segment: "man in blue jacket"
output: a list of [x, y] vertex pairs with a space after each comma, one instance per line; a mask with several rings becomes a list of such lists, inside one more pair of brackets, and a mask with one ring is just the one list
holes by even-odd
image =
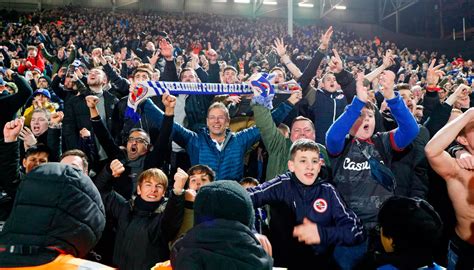
[[295, 241], [286, 245], [287, 255], [292, 256], [291, 265], [277, 265], [291, 269], [306, 269], [310, 266], [320, 269], [328, 269], [331, 251], [335, 245], [354, 245], [359, 244], [365, 240], [365, 234], [362, 224], [353, 211], [347, 207], [332, 184], [327, 182], [324, 175], [320, 175], [321, 163], [318, 144], [312, 140], [301, 139], [294, 142], [290, 151], [291, 158], [288, 162], [289, 172], [280, 175], [254, 188], [249, 188], [250, 196], [255, 208], [268, 204], [285, 203], [292, 211], [295, 226], [293, 232]]
[[[181, 125], [175, 122], [173, 128], [172, 139], [185, 149], [191, 161], [191, 165], [202, 164], [208, 165], [216, 174], [216, 180], [239, 180], [243, 178], [244, 164], [244, 156], [248, 149], [260, 139], [260, 133], [257, 127], [248, 128], [236, 133], [230, 131], [229, 126], [230, 120], [228, 108], [222, 103], [215, 102], [209, 108], [207, 112], [207, 127], [195, 132], [185, 128]], [[140, 105], [144, 113], [160, 127], [165, 114], [151, 102], [147, 100]], [[280, 123], [286, 116], [293, 107], [285, 102], [273, 111], [274, 122]], [[165, 107], [169, 107], [176, 102], [176, 97], [169, 95], [163, 101]]]

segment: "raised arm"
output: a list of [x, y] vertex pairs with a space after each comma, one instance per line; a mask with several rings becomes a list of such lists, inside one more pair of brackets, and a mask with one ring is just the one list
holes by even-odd
[[469, 87], [463, 84], [460, 84], [454, 93], [449, 96], [444, 103], [439, 103], [435, 108], [428, 119], [424, 124], [429, 131], [431, 137], [435, 135], [443, 126], [445, 126], [449, 119], [453, 108], [453, 104], [457, 101], [458, 98], [468, 93]]
[[359, 116], [362, 109], [365, 105], [368, 99], [367, 89], [363, 85], [363, 74], [359, 72], [357, 79], [357, 83], [356, 87], [357, 91], [357, 96], [353, 99], [352, 103], [348, 106], [345, 112], [333, 123], [329, 129], [326, 134], [326, 147], [329, 154], [334, 156], [342, 153], [345, 143], [345, 139], [353, 125]]
[[[254, 112], [255, 123], [260, 132], [263, 142], [266, 148], [270, 155], [275, 152], [279, 150], [278, 147], [284, 144], [285, 138], [279, 131], [274, 121], [273, 122], [271, 111], [267, 108], [261, 105], [257, 104], [253, 104], [252, 108]], [[301, 92], [294, 91], [288, 100], [288, 103], [294, 106], [301, 98]]]
[[460, 142], [464, 145], [468, 144], [467, 137], [458, 135], [464, 128], [466, 132], [470, 132], [468, 128], [472, 128], [472, 123], [469, 123], [474, 120], [474, 108], [470, 108], [469, 110], [445, 126], [437, 133], [433, 137], [428, 143], [425, 148], [425, 153], [428, 160], [433, 169], [442, 177], [447, 180], [458, 178], [461, 169], [457, 164], [454, 158], [451, 157], [445, 150], [455, 139], [459, 136], [458, 140]]
[[51, 162], [59, 162], [62, 154], [62, 121], [64, 117], [64, 113], [60, 111], [51, 114], [51, 119], [49, 125], [47, 139], [47, 144], [51, 151], [50, 155], [48, 159]]
[[[161, 125], [163, 121], [164, 115], [163, 111], [160, 110], [151, 100], [147, 99], [140, 104], [140, 108], [142, 108], [142, 112], [150, 119], [156, 123], [157, 128], [161, 128]], [[175, 122], [174, 121], [173, 126], [172, 139], [182, 147], [186, 147], [188, 143], [193, 137], [197, 137], [197, 134], [185, 128], [181, 125]], [[173, 115], [174, 113], [174, 107], [173, 109]]]
[[180, 228], [182, 224], [184, 215], [184, 196], [185, 192], [184, 187], [188, 179], [188, 175], [180, 168], [178, 168], [176, 173], [174, 176], [174, 185], [161, 220], [158, 216], [154, 221], [151, 227], [150, 225], [151, 230], [148, 232], [153, 242], [157, 242], [160, 238], [164, 238], [165, 241], [168, 242], [174, 239]]
[[159, 40], [159, 46], [161, 51], [161, 55], [165, 58], [166, 61], [163, 73], [161, 77], [162, 81], [179, 81], [179, 79], [174, 61], [173, 52], [173, 46], [164, 39]]
[[365, 79], [369, 80], [371, 82], [380, 75], [383, 71], [391, 66], [395, 63], [394, 58], [391, 49], [387, 50], [385, 56], [384, 56], [382, 65], [381, 65], [377, 68], [371, 72], [369, 74], [365, 75]]
[[393, 133], [392, 147], [396, 150], [402, 149], [409, 145], [416, 137], [419, 132], [419, 128], [414, 117], [408, 109], [400, 95], [394, 93], [394, 84], [395, 74], [391, 71], [387, 70], [382, 73], [380, 79], [380, 83], [383, 88], [383, 94], [388, 106], [396, 121], [397, 121], [398, 127]]
[[423, 100], [423, 104], [424, 108], [423, 112], [425, 120], [430, 116], [436, 106], [436, 105], [440, 103], [438, 92], [439, 89], [438, 86], [439, 79], [444, 75], [444, 71], [440, 70], [443, 64], [435, 66], [436, 60], [437, 59], [433, 59], [430, 64], [427, 71], [426, 80], [426, 91], [427, 91]]
[[328, 48], [331, 37], [333, 33], [332, 25], [322, 36], [320, 41], [320, 45], [317, 50], [310, 62], [305, 69], [298, 81], [300, 84], [303, 91], [303, 96], [306, 96], [309, 90], [309, 86], [312, 79], [315, 75], [318, 68], [319, 68], [320, 64], [323, 59]]
[[16, 189], [16, 185], [15, 181], [19, 179], [20, 171], [20, 155], [18, 138], [22, 129], [24, 125], [24, 119], [25, 118], [21, 117], [6, 123], [3, 129], [3, 133], [4, 139], [0, 141], [0, 150], [2, 150], [0, 153], [0, 167], [2, 168], [0, 171], [0, 188], [3, 188], [10, 196], [14, 196]]
[[112, 189], [112, 182], [123, 173], [125, 172], [125, 168], [122, 163], [118, 159], [114, 159], [111, 163], [106, 165], [99, 174], [96, 178], [94, 182], [96, 186], [99, 191], [105, 207], [107, 215], [111, 215], [111, 216], [116, 219], [120, 216], [120, 212], [125, 208], [130, 206], [129, 205], [126, 199]]
[[281, 63], [285, 65], [293, 76], [294, 78], [298, 79], [301, 77], [302, 73], [298, 67], [292, 62], [290, 58], [286, 53], [287, 45], [285, 45], [283, 39], [277, 39], [279, 38], [275, 39], [273, 48], [277, 53], [280, 58]]
[[[32, 88], [31, 87], [24, 77], [19, 75], [18, 73], [11, 71], [13, 70], [8, 69], [6, 72], [6, 77], [12, 79], [17, 86], [18, 88], [18, 92], [5, 98], [6, 99], [8, 99], [9, 109], [10, 107], [13, 111], [14, 109], [13, 113], [16, 113], [21, 107], [25, 105], [26, 101], [29, 99], [33, 92]], [[7, 113], [11, 113], [13, 112], [9, 112]]]
[[162, 97], [162, 101], [165, 106], [165, 112], [163, 120], [161, 124], [160, 132], [158, 137], [156, 141], [152, 142], [153, 146], [153, 150], [147, 155], [147, 162], [151, 162], [152, 167], [162, 167], [163, 163], [170, 160], [171, 148], [171, 134], [173, 129], [174, 117], [174, 108], [176, 104], [176, 98], [166, 92]]
[[99, 97], [90, 95], [91, 96], [86, 96], [85, 100], [90, 112], [91, 119], [91, 123], [95, 134], [100, 144], [104, 149], [107, 155], [111, 159], [120, 159], [124, 157], [122, 152], [119, 147], [114, 141], [112, 136], [107, 128], [103, 123], [96, 107], [99, 101]]

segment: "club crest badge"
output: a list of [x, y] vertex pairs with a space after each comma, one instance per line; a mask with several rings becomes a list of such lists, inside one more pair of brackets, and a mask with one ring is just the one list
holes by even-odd
[[313, 203], [313, 207], [316, 212], [320, 213], [324, 213], [327, 209], [328, 205], [326, 201], [326, 200], [319, 198]]
[[140, 84], [135, 87], [135, 89], [131, 93], [129, 96], [129, 100], [131, 104], [134, 104], [138, 101], [142, 99], [147, 95], [148, 89], [145, 85]]

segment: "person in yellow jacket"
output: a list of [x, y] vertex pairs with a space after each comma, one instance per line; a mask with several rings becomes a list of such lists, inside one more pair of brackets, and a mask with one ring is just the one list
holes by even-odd
[[50, 92], [46, 89], [42, 88], [40, 88], [33, 93], [33, 98], [32, 105], [25, 109], [23, 115], [25, 118], [25, 125], [30, 126], [31, 119], [33, 114], [34, 110], [40, 108], [44, 108], [48, 110], [52, 113], [56, 112], [56, 108], [59, 106], [55, 103], [51, 102], [51, 96]]

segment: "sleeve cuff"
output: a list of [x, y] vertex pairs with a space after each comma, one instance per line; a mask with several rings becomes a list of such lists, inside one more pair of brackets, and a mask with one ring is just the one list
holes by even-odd
[[360, 111], [364, 107], [366, 103], [362, 101], [356, 96], [354, 96], [354, 98], [351, 104], [352, 105], [353, 105], [355, 109]]
[[399, 93], [396, 92], [394, 93], [395, 97], [391, 99], [386, 99], [387, 104], [390, 108], [390, 105], [394, 105], [401, 101], [401, 97], [400, 97]]

